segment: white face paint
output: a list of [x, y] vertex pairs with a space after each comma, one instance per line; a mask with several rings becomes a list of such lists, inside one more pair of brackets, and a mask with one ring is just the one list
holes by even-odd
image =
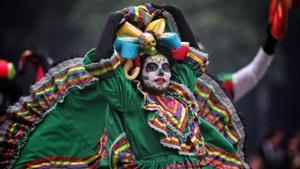
[[166, 57], [162, 55], [158, 54], [156, 55], [150, 56], [145, 60], [142, 72], [142, 81], [144, 86], [150, 91], [152, 90], [157, 91], [164, 91], [168, 86], [169, 85], [171, 76], [170, 65]]

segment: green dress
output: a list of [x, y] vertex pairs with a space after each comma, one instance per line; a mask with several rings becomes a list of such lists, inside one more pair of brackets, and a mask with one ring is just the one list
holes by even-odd
[[1, 142], [6, 144], [0, 148], [4, 151], [0, 165], [4, 168], [246, 168], [247, 166], [243, 161], [243, 156], [240, 143], [243, 139], [242, 126], [229, 99], [219, 90], [213, 80], [201, 72], [201, 68], [207, 59], [207, 55], [194, 49], [190, 48], [183, 62], [175, 64], [172, 68], [172, 80], [165, 95], [161, 96], [154, 96], [141, 90], [141, 84], [137, 81], [130, 81], [125, 78], [120, 57], [116, 51], [111, 57], [96, 63], [91, 62], [95, 50], [88, 52], [83, 60], [79, 58], [66, 61], [49, 71], [42, 81], [33, 86], [30, 95], [23, 98], [9, 109], [10, 117], [4, 125], [4, 131], [1, 137]]

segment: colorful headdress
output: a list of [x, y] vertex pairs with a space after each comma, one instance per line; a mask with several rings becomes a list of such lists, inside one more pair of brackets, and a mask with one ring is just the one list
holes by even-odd
[[[159, 18], [157, 16], [160, 12], [153, 10], [149, 4], [139, 6], [135, 7], [130, 7], [124, 10], [128, 13], [127, 15], [126, 22], [121, 26], [117, 32], [117, 37], [114, 44], [115, 49], [119, 52], [122, 58], [126, 60], [124, 67], [125, 76], [130, 80], [134, 79], [139, 75], [140, 69], [139, 56], [143, 54], [152, 55], [157, 54], [156, 46], [158, 41], [165, 46], [169, 48], [172, 52], [174, 58], [184, 58], [182, 55], [186, 53], [188, 49], [188, 45], [182, 43], [179, 38], [177, 34], [173, 32], [165, 32], [166, 24], [166, 20], [163, 18]], [[154, 18], [158, 18], [157, 20], [151, 20]], [[138, 25], [134, 26], [133, 24]], [[154, 34], [156, 37], [155, 39]]]

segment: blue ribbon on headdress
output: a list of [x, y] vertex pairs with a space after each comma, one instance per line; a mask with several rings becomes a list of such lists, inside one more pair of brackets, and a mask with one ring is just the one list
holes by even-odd
[[[121, 57], [125, 59], [136, 59], [141, 51], [141, 48], [139, 44], [139, 40], [138, 37], [135, 37], [131, 35], [123, 35], [117, 37], [114, 43], [114, 46], [118, 53], [120, 53]], [[164, 45], [170, 49], [175, 50], [179, 49], [182, 45], [182, 44], [177, 34], [173, 32], [167, 32], [160, 35], [159, 40], [162, 45]]]
[[135, 37], [128, 35], [124, 35], [117, 37], [114, 43], [114, 47], [119, 54], [120, 52], [121, 57], [125, 59], [135, 59], [139, 54], [140, 48], [138, 43], [138, 39], [135, 38]]

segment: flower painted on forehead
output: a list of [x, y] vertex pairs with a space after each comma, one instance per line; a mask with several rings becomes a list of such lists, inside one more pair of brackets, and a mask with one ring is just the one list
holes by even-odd
[[156, 62], [160, 62], [166, 60], [166, 57], [160, 54], [155, 55], [151, 56], [151, 60], [155, 61]]

